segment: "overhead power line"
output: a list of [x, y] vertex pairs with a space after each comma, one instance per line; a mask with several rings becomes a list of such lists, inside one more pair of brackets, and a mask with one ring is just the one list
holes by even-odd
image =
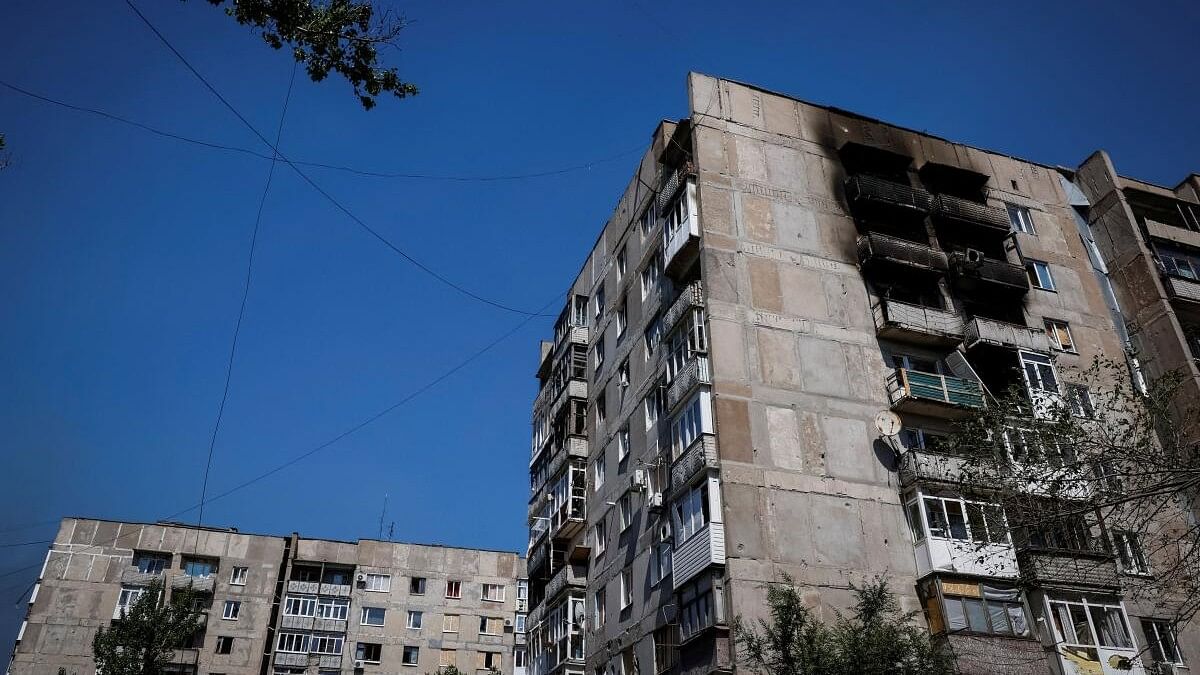
[[[383, 171], [321, 162], [292, 159], [294, 165], [339, 171], [366, 177], [451, 182], [496, 182], [517, 181], [556, 176], [586, 170], [646, 151], [643, 145], [600, 158], [558, 168], [537, 171], [488, 174], [454, 174], [408, 171]], [[247, 155], [269, 161], [273, 159], [273, 155], [244, 147], [199, 139], [163, 129], [100, 109], [71, 103], [35, 92], [7, 81], [0, 79], [0, 85], [13, 92], [42, 102], [78, 112], [94, 115], [162, 137], [215, 150]]]

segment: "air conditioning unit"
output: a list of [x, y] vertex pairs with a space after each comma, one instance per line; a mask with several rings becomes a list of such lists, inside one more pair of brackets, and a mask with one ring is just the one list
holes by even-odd
[[513, 621], [510, 619], [505, 619], [504, 622], [504, 626], [506, 627], [510, 627], [513, 625]]
[[366, 579], [366, 574], [362, 573], [358, 573], [360, 574], [357, 574], [356, 579], [358, 583], [365, 583]]
[[662, 492], [656, 492], [649, 495], [647, 502], [648, 508], [653, 510], [662, 509], [664, 501]]
[[354, 663], [354, 669], [358, 670], [362, 670], [364, 667], [364, 661], [360, 660], [356, 660]]
[[632, 489], [639, 490], [644, 489], [646, 485], [647, 479], [646, 471], [643, 469], [636, 469], [632, 474], [630, 478], [630, 485]]

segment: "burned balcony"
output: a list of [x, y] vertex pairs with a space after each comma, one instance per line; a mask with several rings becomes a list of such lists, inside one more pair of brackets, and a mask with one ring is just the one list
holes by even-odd
[[867, 175], [859, 175], [848, 178], [845, 185], [846, 195], [849, 202], [856, 207], [877, 211], [881, 209], [896, 213], [922, 217], [933, 209], [933, 197], [925, 190]]
[[947, 417], [962, 417], [985, 406], [982, 386], [978, 381], [897, 367], [888, 379], [887, 386], [892, 409], [901, 412]]
[[1102, 551], [1097, 546], [1090, 550], [1026, 548], [1018, 551], [1017, 557], [1021, 578], [1030, 585], [1094, 589], [1099, 590], [1115, 590], [1120, 588], [1120, 577], [1114, 556], [1110, 553]]
[[881, 299], [873, 305], [873, 313], [878, 335], [883, 338], [904, 340], [917, 343], [951, 345], [956, 344], [963, 339], [963, 319], [956, 313], [934, 308], [891, 300]]
[[551, 502], [550, 523], [550, 536], [555, 539], [569, 539], [583, 530], [586, 513], [586, 463], [579, 460], [573, 460], [557, 479], [553, 481], [548, 497]]
[[968, 322], [965, 327], [964, 346], [968, 349], [984, 346], [991, 346], [1009, 349], [1024, 350], [1046, 353], [1050, 352], [1048, 339], [1043, 329], [1031, 327], [983, 317], [976, 317]]
[[986, 257], [980, 251], [970, 250], [950, 253], [950, 263], [955, 285], [969, 292], [973, 291], [983, 293], [1000, 293], [1020, 295], [1029, 292], [1030, 284], [1025, 268], [1021, 265]]
[[983, 232], [998, 236], [1007, 236], [1011, 230], [1011, 223], [1006, 210], [982, 203], [940, 193], [933, 199], [933, 214], [936, 220], [947, 224], [972, 226]]
[[936, 273], [949, 271], [948, 259], [945, 252], [934, 249], [928, 245], [874, 232], [860, 236], [857, 241], [857, 247], [859, 260], [864, 269], [886, 266], [892, 268], [901, 267], [906, 270], [932, 272]]
[[1173, 300], [1188, 303], [1200, 303], [1200, 282], [1179, 276], [1164, 276], [1164, 283], [1169, 297]]

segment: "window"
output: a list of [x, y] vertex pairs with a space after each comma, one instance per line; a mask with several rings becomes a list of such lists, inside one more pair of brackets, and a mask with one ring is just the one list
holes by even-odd
[[606, 358], [606, 346], [604, 336], [602, 335], [597, 338], [594, 350], [594, 370], [599, 372], [602, 368]]
[[515, 633], [525, 633], [526, 629], [527, 615], [523, 613], [519, 613], [515, 615]]
[[650, 561], [650, 582], [652, 586], [655, 585], [672, 573], [672, 545], [668, 542], [662, 542], [653, 546], [651, 550]]
[[364, 590], [372, 592], [390, 592], [391, 588], [391, 574], [385, 574], [367, 573], [365, 581]]
[[215, 653], [220, 654], [230, 654], [232, 650], [234, 638], [229, 636], [218, 636], [215, 645]]
[[381, 649], [382, 645], [378, 643], [369, 643], [359, 642], [356, 644], [355, 659], [372, 663], [379, 663], [381, 660]]
[[1007, 204], [1007, 210], [1011, 225], [1013, 231], [1032, 235], [1036, 234], [1029, 209], [1025, 207], [1012, 204]]
[[403, 647], [402, 658], [402, 665], [415, 666], [418, 664], [419, 656], [419, 647], [407, 645]]
[[681, 544], [706, 526], [710, 520], [708, 497], [709, 486], [707, 481], [681, 495], [672, 505], [674, 517], [675, 542], [677, 546]]
[[137, 553], [134, 558], [133, 565], [141, 574], [160, 574], [170, 565], [170, 556], [161, 554], [149, 553]]
[[381, 626], [385, 625], [385, 608], [377, 607], [365, 607], [361, 607], [360, 624], [368, 626]]
[[661, 341], [662, 333], [661, 319], [657, 316], [648, 326], [644, 332], [645, 346], [645, 358], [648, 362], [653, 358], [653, 354]]
[[1031, 632], [1019, 589], [972, 582], [961, 582], [942, 580], [940, 585], [945, 616], [945, 627], [948, 632], [967, 631], [984, 634], [1026, 636]]
[[631, 495], [627, 492], [621, 496], [618, 502], [618, 513], [620, 529], [622, 533], [632, 524], [633, 515], [632, 500]]
[[943, 433], [924, 429], [917, 427], [906, 427], [900, 431], [900, 438], [904, 447], [909, 450], [927, 450], [938, 451], [943, 449], [947, 444], [947, 435]]
[[603, 587], [593, 593], [593, 610], [595, 627], [598, 629], [604, 625], [606, 618], [606, 592]]
[[410, 610], [407, 614], [407, 623], [406, 625], [408, 629], [420, 630], [423, 625], [423, 612]]
[[632, 603], [633, 599], [633, 577], [631, 568], [626, 568], [620, 572], [620, 592], [621, 610], [628, 608]]
[[895, 368], [934, 374], [945, 374], [941, 361], [908, 354], [904, 354], [897, 353], [891, 355], [893, 364]]
[[309, 645], [310, 635], [305, 633], [279, 632], [277, 642], [277, 651], [292, 653], [309, 653]]
[[1059, 394], [1059, 388], [1056, 373], [1050, 358], [1044, 355], [1030, 352], [1019, 352], [1020, 359], [1026, 381], [1031, 391]]
[[627, 458], [630, 451], [631, 440], [629, 427], [626, 425], [619, 430], [617, 436], [618, 462], [624, 462]]
[[606, 396], [605, 391], [601, 390], [596, 399], [595, 405], [596, 409], [596, 423], [598, 427], [602, 427], [605, 424], [607, 415]]
[[1060, 351], [1071, 352], [1075, 352], [1076, 348], [1067, 322], [1050, 319], [1045, 319], [1044, 323], [1049, 340], [1052, 347]]
[[216, 566], [214, 562], [210, 560], [196, 559], [185, 559], [184, 564], [184, 575], [195, 578], [209, 578], [216, 570]]
[[445, 597], [451, 599], [461, 599], [461, 582], [457, 580], [448, 580], [446, 583]]
[[1026, 270], [1029, 281], [1034, 288], [1053, 291], [1055, 288], [1049, 265], [1045, 262], [1033, 260], [1027, 260], [1026, 265]]
[[1168, 621], [1156, 619], [1142, 619], [1141, 624], [1149, 649], [1152, 659], [1157, 662], [1168, 663], [1182, 666], [1184, 663], [1179, 649], [1174, 626]]
[[685, 640], [714, 624], [713, 592], [711, 588], [703, 592], [684, 594], [685, 600], [681, 606], [680, 615], [680, 637]]
[[305, 616], [310, 617], [315, 616], [316, 612], [317, 598], [314, 596], [305, 596], [289, 595], [285, 598], [284, 609], [284, 614], [288, 616]]
[[656, 226], [657, 220], [655, 212], [655, 200], [652, 198], [640, 218], [640, 229], [643, 240], [652, 234]]
[[439, 663], [438, 661], [439, 668], [451, 667], [456, 665], [456, 650], [452, 649], [441, 649], [439, 655]]
[[237, 620], [240, 615], [240, 611], [241, 601], [226, 600], [224, 604], [222, 618], [226, 620]]
[[502, 656], [500, 652], [482, 651], [477, 652], [476, 668], [480, 670], [500, 670], [502, 663]]
[[986, 544], [1009, 544], [1007, 525], [1001, 507], [995, 504], [959, 498], [924, 495], [922, 499], [926, 520], [923, 528], [916, 501], [910, 502], [907, 509], [915, 541], [920, 541], [927, 535], [936, 539], [949, 539]]
[[505, 598], [505, 587], [501, 584], [493, 584], [483, 583], [482, 590], [481, 599], [486, 601], [499, 602], [503, 602]]
[[594, 539], [595, 557], [599, 558], [605, 553], [607, 536], [606, 535], [606, 524], [604, 520], [599, 520], [594, 527]]
[[459, 630], [459, 616], [448, 614], [443, 616], [443, 633], [457, 633]]
[[348, 616], [349, 598], [336, 598], [320, 597], [317, 601], [317, 618], [323, 618], [341, 620], [347, 620]]
[[1191, 260], [1183, 256], [1162, 254], [1160, 258], [1163, 267], [1167, 274], [1194, 280], [1196, 280], [1200, 277], [1197, 273], [1196, 267], [1192, 264]]
[[410, 594], [415, 595], [424, 595], [426, 587], [426, 578], [422, 577], [412, 577], [410, 580]]
[[310, 652], [320, 654], [328, 654], [339, 655], [342, 653], [344, 641], [344, 635], [340, 633], [314, 633], [311, 638], [310, 645]]
[[1120, 649], [1131, 649], [1133, 645], [1123, 609], [1120, 604], [1113, 604], [1090, 599], [1085, 596], [1077, 599], [1048, 599], [1057, 640], [1071, 646], [1092, 647], [1096, 646]]
[[627, 253], [627, 247], [623, 245], [618, 252], [616, 259], [616, 263], [618, 275], [618, 278], [623, 278], [627, 271], [628, 262]]
[[321, 572], [319, 568], [300, 566], [296, 566], [292, 572], [292, 580], [304, 582], [310, 582], [319, 583], [321, 579]]
[[651, 390], [647, 395], [644, 403], [646, 427], [647, 430], [657, 423], [663, 413], [665, 406], [665, 400], [661, 386], [652, 386]]
[[479, 633], [482, 635], [500, 635], [503, 630], [503, 619], [498, 617], [479, 616]]
[[126, 586], [121, 589], [116, 607], [114, 610], [114, 618], [121, 618], [121, 614], [127, 614], [147, 590], [143, 587], [134, 587]]
[[654, 673], [660, 674], [670, 671], [679, 661], [679, 624], [667, 624], [654, 630], [653, 637], [655, 664]]
[[1119, 530], [1113, 530], [1113, 542], [1116, 553], [1121, 563], [1121, 570], [1127, 574], [1140, 575], [1149, 575], [1150, 569], [1139, 535], [1135, 532]]
[[605, 290], [602, 282], [601, 285], [596, 289], [596, 293], [594, 297], [596, 325], [598, 325], [599, 321], [603, 314], [605, 309]]
[[1087, 418], [1093, 418], [1095, 414], [1094, 404], [1089, 390], [1086, 385], [1078, 384], [1066, 384], [1066, 397], [1072, 414], [1078, 417]]
[[243, 566], [239, 567], [236, 566], [232, 568], [231, 575], [229, 582], [232, 585], [246, 585], [248, 574], [248, 568]]
[[642, 269], [640, 277], [641, 283], [641, 297], [643, 301], [656, 290], [661, 276], [662, 270], [661, 252], [656, 250], [650, 257], [645, 267]]
[[630, 367], [627, 357], [621, 364], [618, 369], [617, 382], [620, 394], [620, 399], [623, 404], [626, 394], [630, 386]]
[[526, 668], [528, 664], [527, 650], [520, 648], [515, 648], [513, 654], [513, 663], [515, 669]]
[[616, 312], [616, 332], [618, 343], [624, 336], [628, 327], [627, 316], [627, 308], [625, 303], [622, 303], [618, 308]]
[[706, 393], [700, 391], [671, 422], [672, 459], [677, 459], [697, 440], [704, 431], [704, 410], [707, 406], [708, 398]]
[[601, 453], [593, 463], [594, 483], [593, 481], [594, 492], [598, 493], [601, 487], [604, 485], [606, 472], [605, 461], [605, 456]]

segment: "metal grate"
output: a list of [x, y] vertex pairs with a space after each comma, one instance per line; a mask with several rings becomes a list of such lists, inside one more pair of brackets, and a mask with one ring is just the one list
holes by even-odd
[[933, 249], [929, 246], [886, 235], [875, 233], [869, 233], [858, 238], [858, 251], [860, 262], [865, 263], [874, 259], [879, 259], [941, 271], [948, 271], [948, 259], [945, 252]]
[[846, 190], [848, 199], [853, 202], [874, 203], [910, 209], [927, 214], [933, 207], [933, 197], [924, 190], [870, 176], [853, 176], [846, 181]]
[[948, 195], [941, 194], [936, 197], [934, 204], [934, 215], [947, 219], [968, 223], [980, 225], [1007, 233], [1011, 230], [1011, 224], [1006, 210]]

